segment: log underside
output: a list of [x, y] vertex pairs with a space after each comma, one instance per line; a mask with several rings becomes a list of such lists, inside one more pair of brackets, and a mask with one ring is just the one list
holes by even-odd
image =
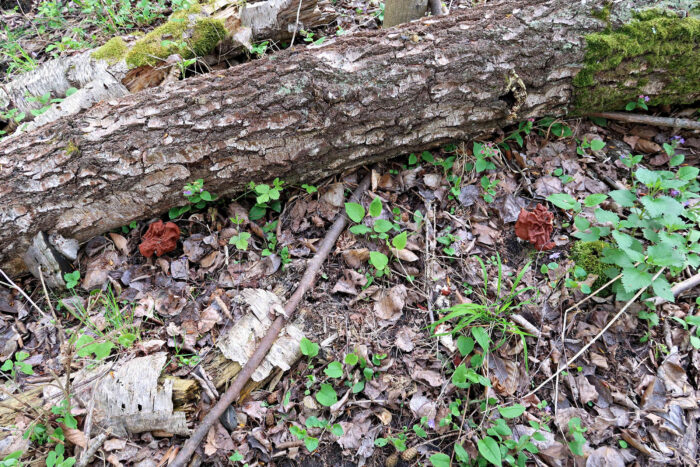
[[[39, 231], [54, 232], [82, 241], [130, 222], [159, 215], [174, 205], [183, 204], [182, 185], [200, 177], [209, 191], [224, 196], [242, 189], [251, 181], [259, 182], [277, 177], [289, 182], [312, 181], [348, 168], [404, 153], [428, 149], [451, 141], [470, 138], [530, 117], [566, 115], [571, 109], [574, 77], [582, 65], [586, 34], [605, 29], [607, 22], [591, 17], [592, 11], [610, 4], [610, 21], [627, 20], [633, 8], [653, 4], [653, 0], [631, 0], [572, 2], [561, 0], [505, 0], [475, 7], [457, 15], [429, 18], [387, 30], [362, 32], [329, 40], [320, 45], [290, 50], [221, 71], [101, 103], [70, 118], [59, 119], [32, 132], [9, 138], [0, 149], [0, 246], [0, 266], [14, 275], [26, 271], [21, 256]], [[649, 89], [662, 93], [664, 74], [641, 70], [639, 78], [649, 78]]]

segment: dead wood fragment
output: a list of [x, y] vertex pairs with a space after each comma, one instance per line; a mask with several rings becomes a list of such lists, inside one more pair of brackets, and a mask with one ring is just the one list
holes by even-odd
[[638, 123], [656, 126], [684, 129], [700, 130], [700, 121], [696, 121], [688, 119], [668, 117], [653, 116], [619, 112], [601, 112], [588, 114], [591, 117], [597, 117], [633, 123]]
[[[345, 214], [341, 212], [327, 233], [317, 251], [309, 263], [305, 272], [300, 281], [299, 285], [285, 305], [284, 310], [284, 315], [278, 315], [266, 334], [260, 342], [255, 352], [247, 362], [238, 376], [216, 405], [211, 410], [184, 445], [171, 465], [173, 467], [184, 467], [211, 427], [231, 404], [237, 399], [242, 389], [265, 357], [275, 341], [286, 321], [287, 317], [291, 317], [306, 292], [313, 287], [316, 280], [316, 276], [339, 236], [345, 228], [347, 221]], [[351, 196], [351, 202], [357, 202], [370, 184], [370, 177], [368, 174], [361, 182]]]

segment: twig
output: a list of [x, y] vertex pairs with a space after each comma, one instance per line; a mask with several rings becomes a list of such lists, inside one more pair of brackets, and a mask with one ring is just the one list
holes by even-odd
[[76, 467], [86, 467], [95, 455], [97, 451], [104, 443], [107, 438], [110, 434], [111, 430], [109, 428], [93, 439], [89, 446], [89, 448], [85, 451], [76, 465]]
[[290, 44], [289, 48], [291, 49], [293, 47], [296, 34], [298, 29], [299, 23], [300, 12], [303, 0], [299, 0], [298, 9], [297, 9], [295, 25], [292, 38]]
[[649, 285], [646, 286], [639, 290], [633, 297], [612, 319], [601, 331], [597, 333], [595, 337], [570, 359], [553, 374], [536, 388], [522, 398], [526, 398], [533, 395], [543, 387], [554, 379], [571, 364], [579, 358], [586, 351], [609, 329], [636, 300], [649, 286], [657, 278], [658, 278], [665, 269], [665, 267], [663, 267], [654, 275]]
[[589, 113], [588, 116], [604, 118], [626, 122], [647, 124], [656, 126], [700, 130], [700, 122], [687, 119], [667, 117], [660, 117], [618, 112]]
[[21, 288], [14, 283], [4, 271], [0, 267], [0, 274], [2, 274], [7, 282], [7, 285], [11, 288], [13, 288], [19, 292], [44, 318], [50, 321], [51, 317], [46, 314]]
[[[700, 285], [700, 273], [699, 273], [685, 280], [674, 285], [671, 289], [671, 291], [674, 297], [678, 296], [682, 293], [695, 287]], [[653, 299], [653, 305], [659, 305], [667, 302], [667, 300], [658, 296]]]
[[[209, 412], [182, 448], [169, 467], [184, 467], [212, 426], [224, 412], [239, 396], [240, 392], [251, 376], [265, 357], [286, 322], [285, 316], [291, 317], [304, 295], [315, 283], [317, 274], [347, 223], [345, 215], [341, 212], [327, 233], [316, 253], [310, 261], [304, 274], [301, 279], [297, 288], [286, 303], [284, 309], [284, 316], [279, 316], [275, 319], [253, 354], [239, 373], [231, 385], [218, 402]], [[357, 202], [368, 187], [370, 182], [369, 174], [362, 181], [352, 195], [351, 201]]]

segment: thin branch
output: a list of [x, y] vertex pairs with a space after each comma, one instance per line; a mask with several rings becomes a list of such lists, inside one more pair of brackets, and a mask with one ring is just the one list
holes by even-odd
[[642, 115], [630, 113], [616, 112], [601, 112], [588, 114], [587, 116], [604, 118], [633, 123], [639, 123], [665, 127], [699, 130], [700, 130], [700, 121], [696, 121], [688, 119]]
[[[341, 212], [327, 233], [317, 251], [310, 261], [304, 274], [301, 279], [297, 288], [284, 306], [284, 316], [281, 315], [276, 318], [258, 345], [256, 350], [241, 370], [231, 385], [218, 402], [209, 412], [182, 448], [169, 467], [184, 467], [212, 426], [224, 412], [239, 396], [240, 392], [251, 376], [263, 360], [285, 324], [287, 320], [285, 316], [291, 317], [306, 292], [314, 286], [319, 270], [347, 224], [346, 216]], [[351, 201], [357, 202], [370, 184], [370, 177], [368, 174], [359, 185], [351, 197]]]

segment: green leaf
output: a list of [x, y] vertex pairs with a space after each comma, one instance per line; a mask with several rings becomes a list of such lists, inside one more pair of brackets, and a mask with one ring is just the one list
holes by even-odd
[[615, 240], [620, 248], [630, 248], [634, 242], [634, 238], [626, 233], [621, 232], [617, 230], [612, 231], [612, 235]]
[[244, 456], [237, 451], [235, 451], [229, 458], [229, 460], [233, 462], [237, 462], [243, 460], [244, 458]]
[[353, 385], [352, 390], [353, 394], [356, 394], [360, 392], [364, 389], [365, 385], [365, 384], [364, 380], [360, 380], [355, 384]]
[[671, 245], [667, 242], [663, 242], [650, 246], [647, 250], [647, 254], [649, 258], [649, 263], [661, 266], [665, 266], [681, 268], [684, 266], [685, 258]]
[[365, 211], [364, 207], [360, 204], [356, 203], [345, 203], [345, 209], [348, 216], [353, 222], [359, 223], [363, 219], [365, 215]]
[[379, 271], [383, 270], [387, 267], [388, 263], [388, 259], [386, 255], [380, 252], [375, 251], [371, 251], [369, 260], [371, 265], [375, 267]]
[[685, 155], [681, 154], [677, 154], [670, 158], [669, 163], [669, 167], [674, 167], [678, 166], [683, 163], [685, 159]]
[[28, 352], [22, 351], [20, 351], [15, 354], [15, 359], [17, 362], [21, 362], [27, 359], [30, 355]]
[[200, 193], [201, 200], [202, 199], [206, 201], [212, 201], [213, 199], [212, 195], [207, 191], [204, 191]]
[[434, 467], [450, 467], [450, 456], [443, 453], [437, 453], [432, 455], [431, 455], [429, 459], [431, 463]]
[[421, 155], [422, 160], [423, 160], [430, 163], [435, 163], [435, 160], [431, 153], [427, 151], [424, 151]]
[[358, 356], [354, 353], [351, 353], [346, 355], [345, 359], [345, 363], [351, 366], [353, 366], [357, 364], [359, 360]]
[[486, 353], [489, 349], [490, 337], [485, 329], [481, 327], [474, 327], [470, 329], [473, 336], [476, 341], [482, 348]]
[[463, 448], [461, 444], [455, 442], [454, 446], [454, 450], [456, 457], [460, 462], [467, 463], [469, 462], [469, 455], [465, 449]]
[[659, 276], [653, 281], [652, 286], [654, 293], [658, 296], [672, 303], [675, 302], [675, 298], [671, 289], [671, 287], [667, 280], [663, 276]]
[[604, 201], [608, 198], [608, 195], [604, 194], [596, 193], [590, 195], [586, 197], [584, 201], [584, 205], [587, 207], [592, 207], [596, 206]]
[[370, 216], [374, 217], [378, 217], [381, 214], [382, 210], [382, 204], [381, 200], [378, 196], [373, 199], [369, 206], [369, 212]]
[[700, 172], [700, 168], [691, 166], [686, 166], [678, 169], [677, 173], [677, 177], [682, 180], [691, 181], [697, 179]]
[[407, 232], [405, 231], [399, 234], [392, 239], [392, 244], [397, 250], [401, 250], [405, 248], [407, 243]]
[[332, 385], [328, 384], [321, 384], [321, 389], [316, 395], [316, 400], [324, 406], [329, 407], [338, 402], [337, 394]]
[[460, 353], [463, 357], [469, 354], [473, 350], [475, 343], [473, 338], [461, 335], [458, 338], [456, 343]]
[[487, 435], [486, 437], [477, 441], [477, 445], [479, 452], [486, 460], [499, 467], [501, 467], [502, 463], [501, 452], [497, 441]]
[[515, 404], [515, 405], [507, 407], [499, 407], [498, 410], [502, 417], [509, 419], [518, 417], [524, 413], [526, 409], [523, 405], [519, 404]]
[[300, 349], [303, 355], [310, 357], [314, 357], [318, 355], [319, 349], [319, 345], [309, 340], [309, 339], [305, 337], [301, 339], [300, 345]]
[[344, 431], [341, 425], [337, 423], [331, 427], [331, 431], [335, 436], [339, 437], [343, 436], [344, 432]]
[[616, 213], [599, 208], [597, 208], [594, 212], [597, 221], [601, 224], [605, 224], [610, 223], [614, 226], [617, 226], [620, 220], [618, 215]]
[[561, 209], [568, 210], [574, 210], [581, 205], [570, 195], [564, 193], [555, 194], [549, 195], [546, 199], [553, 204]]
[[625, 107], [625, 108], [627, 111], [631, 111], [635, 109], [636, 107], [636, 103], [634, 102], [628, 102]]
[[642, 271], [636, 268], [629, 267], [627, 268], [623, 268], [622, 273], [622, 284], [625, 291], [629, 293], [634, 292], [650, 285], [651, 283], [652, 275], [646, 271]]
[[641, 202], [651, 217], [672, 216], [677, 216], [684, 212], [684, 208], [679, 202], [672, 198], [667, 196], [661, 196], [657, 198], [653, 198], [649, 196], [645, 196], [641, 198]]
[[393, 228], [393, 223], [385, 219], [377, 219], [374, 224], [373, 228], [375, 232], [381, 233], [385, 233], [389, 231]]
[[342, 377], [343, 373], [343, 368], [341, 363], [337, 361], [332, 361], [323, 372], [329, 377], [332, 378], [338, 378]]
[[588, 220], [581, 216], [576, 216], [574, 219], [574, 224], [579, 231], [584, 231], [589, 228], [591, 224]]
[[452, 377], [452, 382], [456, 387], [464, 389], [470, 385], [466, 383], [467, 377], [467, 369], [463, 362], [453, 371]]
[[8, 359], [8, 360], [5, 361], [1, 367], [0, 365], [0, 370], [5, 371], [11, 371], [13, 367], [13, 361]]
[[304, 438], [304, 443], [309, 452], [313, 452], [314, 451], [318, 448], [319, 442], [318, 438], [308, 436]]
[[356, 235], [364, 235], [372, 231], [371, 230], [368, 226], [367, 226], [363, 224], [356, 224], [349, 228], [350, 232]]
[[660, 176], [658, 172], [649, 170], [643, 167], [639, 167], [635, 172], [635, 178], [640, 182], [648, 187], [652, 187], [660, 181]]
[[614, 190], [609, 192], [610, 197], [618, 204], [623, 207], [633, 207], [636, 200], [636, 196], [628, 190]]
[[597, 139], [593, 139], [590, 144], [591, 150], [595, 151], [599, 151], [603, 149], [605, 147], [606, 143], [601, 140]]

